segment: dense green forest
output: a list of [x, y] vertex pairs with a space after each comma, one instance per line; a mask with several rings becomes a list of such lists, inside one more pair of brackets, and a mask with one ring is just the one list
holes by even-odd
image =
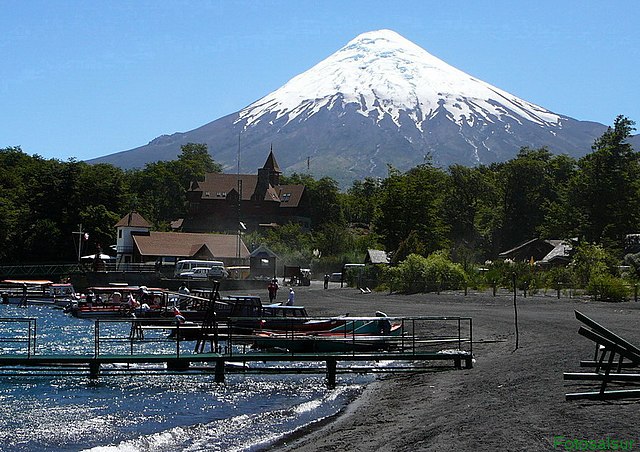
[[[524, 148], [510, 161], [472, 168], [455, 165], [445, 169], [437, 168], [428, 162], [404, 172], [389, 166], [387, 178], [357, 180], [343, 193], [335, 180], [327, 177], [316, 179], [306, 174], [294, 174], [283, 178], [285, 183], [305, 183], [312, 206], [312, 231], [303, 233], [297, 225], [286, 225], [262, 235], [256, 232], [245, 235], [247, 245], [265, 243], [292, 262], [307, 264], [313, 260], [329, 268], [343, 262], [361, 262], [367, 248], [380, 248], [393, 252], [393, 259], [399, 263], [412, 253], [426, 257], [444, 249], [453, 261], [467, 264], [493, 258], [500, 252], [535, 237], [561, 239], [576, 237], [587, 243], [600, 244], [610, 255], [622, 259], [625, 234], [639, 232], [640, 200], [640, 171], [638, 155], [626, 141], [634, 129], [633, 121], [621, 116], [594, 144], [590, 153], [579, 159], [553, 154], [544, 148], [536, 149]], [[65, 162], [28, 155], [18, 147], [0, 149], [0, 264], [73, 261], [76, 255], [74, 235], [80, 223], [89, 234], [88, 253], [100, 246], [105, 250], [115, 242], [114, 224], [131, 209], [137, 210], [159, 230], [167, 230], [170, 222], [185, 215], [185, 194], [192, 180], [201, 179], [206, 172], [220, 171], [204, 144], [187, 144], [176, 161], [149, 163], [143, 169], [125, 170], [106, 164], [91, 165], [71, 159]]]

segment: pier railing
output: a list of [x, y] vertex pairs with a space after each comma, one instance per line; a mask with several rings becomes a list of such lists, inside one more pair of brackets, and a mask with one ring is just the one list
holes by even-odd
[[[176, 324], [170, 319], [160, 321], [156, 319], [95, 320], [93, 340], [84, 340], [83, 345], [65, 353], [38, 353], [36, 345], [37, 324], [35, 319], [4, 319], [7, 326], [0, 324], [6, 334], [0, 336], [0, 375], [24, 375], [22, 368], [29, 367], [28, 375], [47, 375], [72, 369], [89, 373], [90, 378], [120, 373], [178, 373], [186, 371], [215, 374], [215, 381], [222, 382], [228, 366], [243, 373], [308, 373], [326, 372], [328, 385], [334, 385], [338, 373], [389, 372], [417, 372], [432, 369], [432, 362], [452, 362], [456, 368], [471, 368], [473, 360], [473, 336], [472, 319], [468, 317], [381, 317], [315, 318], [309, 321], [341, 323], [342, 327], [303, 334], [291, 318], [291, 326], [280, 324], [278, 330], [265, 330], [269, 323], [252, 317], [227, 319], [219, 322], [200, 324]], [[51, 344], [41, 345], [51, 351]], [[381, 367], [379, 362], [392, 363]], [[299, 367], [293, 363], [307, 363]]]
[[0, 318], [0, 354], [4, 354], [15, 353], [25, 355], [29, 357], [35, 354], [36, 350], [36, 341], [37, 319], [33, 318]]
[[[177, 357], [208, 352], [228, 357], [244, 355], [250, 350], [293, 355], [323, 350], [296, 347], [311, 340], [329, 343], [328, 348], [337, 353], [356, 354], [362, 351], [391, 351], [409, 355], [429, 351], [458, 350], [473, 354], [473, 332], [472, 319], [468, 317], [421, 316], [417, 317], [364, 317], [310, 318], [311, 322], [334, 322], [338, 325], [331, 330], [301, 331], [299, 320], [292, 318], [278, 318], [279, 323], [277, 329], [269, 329], [268, 323], [261, 329], [261, 320], [254, 317], [234, 317], [207, 325], [196, 323], [178, 324], [169, 319], [162, 321], [155, 319], [101, 319], [94, 322], [93, 350], [82, 350], [77, 353], [85, 355], [89, 352], [96, 358], [104, 355], [173, 354]], [[0, 354], [19, 353], [30, 356], [37, 354], [37, 320], [33, 318], [0, 318]], [[370, 329], [371, 325], [379, 325], [379, 330]]]

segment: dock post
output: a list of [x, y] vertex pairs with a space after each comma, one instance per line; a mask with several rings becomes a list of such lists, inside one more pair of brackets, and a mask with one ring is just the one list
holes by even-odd
[[97, 380], [99, 376], [100, 370], [100, 363], [97, 361], [91, 361], [89, 364], [90, 379], [95, 380]]
[[334, 358], [330, 358], [326, 360], [327, 372], [327, 386], [330, 388], [334, 388], [336, 384], [336, 374], [337, 360]]
[[471, 355], [465, 358], [465, 369], [472, 369], [473, 367], [473, 359]]
[[225, 363], [223, 359], [218, 359], [217, 361], [216, 359], [215, 374], [215, 382], [218, 383], [224, 383], [225, 379], [225, 372], [224, 374], [225, 367]]
[[187, 360], [183, 359], [170, 359], [166, 361], [166, 366], [167, 370], [176, 371], [185, 371], [189, 369], [191, 363]]

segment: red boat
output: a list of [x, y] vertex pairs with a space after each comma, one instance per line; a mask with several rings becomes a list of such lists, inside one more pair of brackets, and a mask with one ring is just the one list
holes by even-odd
[[88, 288], [85, 296], [65, 309], [65, 311], [75, 317], [82, 318], [131, 318], [135, 315], [143, 317], [147, 314], [158, 314], [170, 309], [168, 292], [162, 289], [150, 288], [143, 286], [113, 285], [115, 286], [93, 287]]
[[402, 323], [393, 323], [385, 317], [373, 319], [355, 319], [343, 318], [343, 324], [328, 330], [308, 331], [264, 331], [256, 332], [254, 343], [257, 348], [277, 348], [284, 349], [294, 352], [339, 352], [362, 351], [372, 351], [393, 348], [397, 343], [397, 338], [404, 334]]

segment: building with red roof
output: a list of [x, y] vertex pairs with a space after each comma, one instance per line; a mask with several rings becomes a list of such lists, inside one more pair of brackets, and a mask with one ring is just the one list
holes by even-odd
[[298, 223], [305, 229], [309, 229], [311, 225], [308, 197], [304, 185], [299, 184], [293, 185], [280, 184], [281, 171], [272, 150], [263, 167], [259, 169], [257, 175], [208, 173], [203, 181], [193, 182], [187, 194], [189, 205], [188, 214], [181, 225], [184, 232], [233, 232], [244, 229], [252, 231], [262, 227], [271, 227], [288, 223]]

